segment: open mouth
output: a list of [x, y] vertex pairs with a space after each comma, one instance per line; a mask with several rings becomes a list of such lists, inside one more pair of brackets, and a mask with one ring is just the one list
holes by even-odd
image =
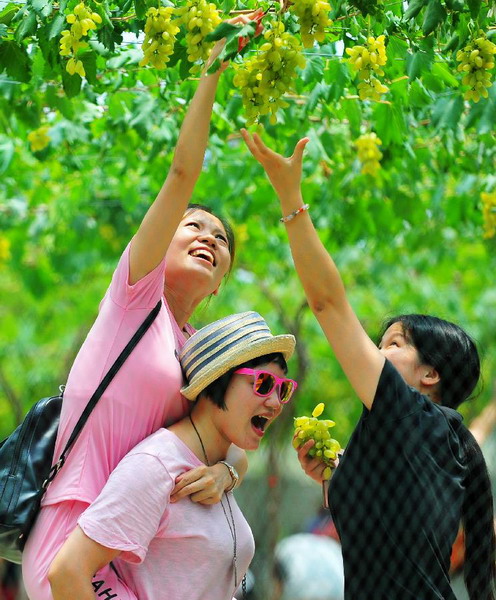
[[213, 253], [208, 250], [201, 248], [199, 249], [195, 249], [189, 252], [190, 255], [194, 257], [199, 258], [206, 261], [213, 266], [215, 266], [215, 259]]
[[252, 425], [257, 432], [257, 433], [262, 434], [263, 434], [266, 426], [268, 422], [268, 419], [262, 416], [258, 415], [254, 416], [251, 420]]

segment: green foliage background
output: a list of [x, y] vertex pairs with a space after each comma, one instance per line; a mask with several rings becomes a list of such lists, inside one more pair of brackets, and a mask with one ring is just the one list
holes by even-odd
[[[306, 67], [301, 71], [277, 125], [263, 122], [265, 140], [278, 151], [289, 154], [300, 137], [310, 136], [305, 158], [304, 195], [319, 233], [341, 269], [353, 305], [372, 337], [377, 335], [384, 317], [407, 311], [433, 313], [463, 325], [477, 338], [484, 357], [484, 386], [479, 396], [462, 410], [468, 422], [491, 400], [496, 362], [496, 248], [495, 239], [484, 239], [480, 193], [496, 191], [496, 86], [477, 104], [465, 101], [455, 54], [480, 28], [495, 42], [496, 5], [493, 0], [369, 0], [331, 0], [332, 20], [325, 42], [305, 51]], [[169, 68], [162, 72], [140, 67], [142, 31], [149, 0], [87, 0], [103, 21], [81, 55], [87, 78], [65, 72], [66, 60], [59, 55], [59, 36], [78, 0], [0, 0], [0, 397], [0, 437], [6, 435], [36, 399], [53, 393], [66, 377], [77, 350], [90, 327], [119, 256], [163, 182], [169, 166], [182, 118], [197, 83], [186, 64], [182, 30]], [[272, 478], [285, 469], [277, 462], [282, 446], [289, 446], [293, 414], [309, 413], [318, 401], [327, 402], [326, 416], [336, 420], [335, 436], [344, 446], [361, 409], [308, 308], [295, 274], [276, 198], [259, 165], [250, 157], [237, 131], [245, 124], [240, 95], [232, 83], [232, 67], [221, 76], [205, 164], [193, 198], [226, 214], [235, 224], [239, 247], [237, 267], [219, 295], [196, 312], [192, 323], [197, 327], [231, 312], [258, 309], [277, 332], [292, 331], [298, 338], [298, 352], [289, 367], [302, 386], [272, 431], [267, 470]], [[274, 545], [282, 533], [288, 533], [290, 509], [280, 509], [284, 487], [271, 485], [246, 484], [245, 509], [253, 509], [258, 553], [253, 567], [267, 598]], [[381, 102], [359, 101], [355, 74], [343, 59], [344, 49], [381, 34], [386, 34], [388, 60], [383, 81], [390, 89]], [[353, 141], [372, 130], [382, 139], [381, 170], [376, 178], [362, 174]], [[265, 26], [280, 17], [297, 36], [298, 24], [284, 11], [288, 4], [263, 0]], [[224, 17], [258, 6], [254, 0], [224, 0], [216, 2]], [[50, 141], [45, 149], [32, 153], [27, 134], [47, 124]], [[288, 495], [293, 513], [298, 500], [311, 511], [314, 500], [306, 500], [303, 483]], [[261, 41], [253, 40], [248, 50], [255, 53]]]

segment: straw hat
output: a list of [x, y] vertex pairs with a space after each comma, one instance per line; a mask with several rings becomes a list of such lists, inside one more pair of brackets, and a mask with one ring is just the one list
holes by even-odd
[[232, 315], [216, 321], [200, 329], [187, 340], [179, 355], [180, 362], [188, 383], [181, 389], [181, 393], [190, 400], [195, 400], [199, 393], [211, 383], [234, 367], [258, 357], [273, 353], [281, 353], [287, 361], [293, 353], [295, 346], [295, 338], [291, 335], [283, 335], [273, 336], [266, 322], [258, 313], [252, 311]]

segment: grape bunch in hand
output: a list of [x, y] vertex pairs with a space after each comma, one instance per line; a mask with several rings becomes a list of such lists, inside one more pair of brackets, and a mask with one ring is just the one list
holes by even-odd
[[323, 413], [325, 407], [324, 403], [319, 403], [314, 409], [311, 417], [305, 416], [295, 417], [294, 422], [295, 432], [293, 440], [293, 446], [297, 449], [310, 440], [314, 440], [315, 444], [308, 452], [309, 456], [319, 458], [327, 465], [323, 474], [323, 479], [330, 479], [331, 475], [331, 470], [337, 457], [341, 447], [338, 441], [332, 438], [329, 430], [335, 426], [335, 422], [329, 419], [321, 419], [317, 418]]

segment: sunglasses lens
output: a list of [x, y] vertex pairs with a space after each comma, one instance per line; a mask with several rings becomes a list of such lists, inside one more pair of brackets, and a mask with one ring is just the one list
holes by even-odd
[[280, 399], [281, 403], [285, 403], [289, 401], [293, 393], [294, 389], [294, 385], [292, 381], [288, 380], [285, 380], [281, 385], [281, 395]]
[[262, 395], [269, 395], [272, 391], [275, 385], [275, 380], [273, 376], [269, 373], [260, 372], [257, 377], [255, 388], [258, 393]]

